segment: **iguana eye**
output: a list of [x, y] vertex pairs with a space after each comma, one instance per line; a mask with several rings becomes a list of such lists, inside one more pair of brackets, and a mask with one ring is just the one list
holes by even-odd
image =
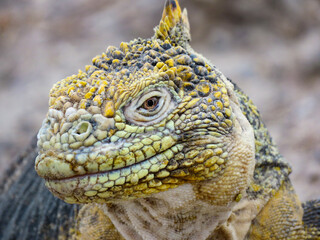
[[152, 97], [148, 99], [147, 99], [142, 105], [141, 107], [145, 109], [150, 111], [154, 111], [158, 106], [159, 101], [159, 97]]
[[175, 101], [172, 97], [172, 93], [165, 88], [155, 88], [157, 89], [152, 89], [144, 93], [132, 100], [130, 104], [124, 108], [124, 113], [128, 121], [138, 125], [150, 125], [160, 121], [168, 115], [175, 105]]

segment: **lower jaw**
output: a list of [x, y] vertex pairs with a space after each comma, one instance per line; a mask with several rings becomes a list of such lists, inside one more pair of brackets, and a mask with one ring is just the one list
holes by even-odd
[[[79, 204], [95, 202], [101, 203], [105, 203], [110, 202], [121, 199], [125, 200], [129, 199], [133, 199], [141, 197], [145, 197], [151, 193], [156, 193], [165, 190], [160, 188], [148, 188], [148, 181], [145, 180], [152, 177], [147, 175], [144, 179], [144, 181], [133, 183], [126, 181], [122, 182], [121, 177], [119, 181], [115, 180], [107, 180], [107, 173], [98, 173], [84, 176], [79, 176], [65, 179], [57, 180], [46, 180], [46, 185], [49, 190], [57, 197], [63, 200], [68, 203], [75, 203]], [[168, 185], [167, 189], [175, 186]], [[152, 175], [153, 179], [153, 173], [148, 175]]]
[[[115, 198], [115, 195], [119, 195], [119, 192], [122, 192], [123, 185], [119, 185], [120, 182], [118, 181], [116, 186], [116, 181], [112, 180], [109, 180], [108, 175], [111, 173], [107, 172], [105, 173], [98, 173], [79, 176], [72, 177], [63, 179], [55, 180], [46, 179], [46, 187], [57, 197], [63, 200], [68, 203], [78, 203], [103, 202], [107, 202]], [[118, 189], [118, 194], [113, 191]]]
[[148, 182], [153, 180], [156, 174], [163, 169], [165, 169], [169, 162], [167, 159], [165, 152], [171, 149], [167, 149], [163, 154], [159, 154], [150, 158], [130, 166], [119, 169], [98, 173], [90, 173], [85, 175], [68, 177], [69, 178], [57, 179], [46, 179], [46, 186], [54, 195], [68, 203], [79, 203], [102, 202], [108, 202], [117, 199], [121, 199], [136, 198], [150, 193], [163, 191], [163, 189], [151, 188], [148, 186]]
[[177, 187], [186, 182], [182, 180], [178, 180], [170, 182], [165, 180], [167, 178], [159, 179], [154, 179], [154, 173], [149, 172], [140, 180], [135, 181], [136, 174], [130, 174], [124, 178], [120, 177], [116, 180], [110, 180], [110, 172], [103, 173], [99, 173], [57, 180], [46, 180], [46, 186], [54, 195], [68, 203], [74, 204], [93, 203], [91, 202], [106, 203], [115, 201], [133, 199], [146, 197], [152, 194], [168, 190], [168, 189]]

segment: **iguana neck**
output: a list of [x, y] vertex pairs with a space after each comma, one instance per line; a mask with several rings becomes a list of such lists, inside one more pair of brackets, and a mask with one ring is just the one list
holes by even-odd
[[[262, 194], [261, 196], [265, 196], [275, 192], [280, 187], [284, 180], [291, 173], [291, 168], [287, 162], [283, 158], [264, 124], [261, 119], [260, 114], [256, 107], [251, 100], [237, 85], [233, 83], [235, 91], [239, 101], [241, 110], [248, 120], [252, 126], [254, 130], [255, 142], [255, 158], [256, 160], [255, 167], [253, 184], [248, 190], [249, 194], [253, 197], [257, 195]], [[260, 186], [264, 186], [263, 188]]]
[[150, 197], [124, 201], [118, 201], [111, 204], [101, 205], [112, 221], [115, 226], [126, 239], [132, 239], [136, 240], [145, 239], [152, 239], [163, 240], [168, 238], [173, 240], [177, 239], [204, 240], [211, 236], [214, 230], [228, 219], [232, 211], [233, 204], [226, 206], [215, 206], [197, 199], [194, 193], [192, 184], [186, 184], [177, 188], [155, 194]]

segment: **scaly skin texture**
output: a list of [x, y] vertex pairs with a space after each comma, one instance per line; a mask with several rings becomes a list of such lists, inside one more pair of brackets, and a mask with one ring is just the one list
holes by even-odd
[[244, 93], [205, 58], [192, 50], [189, 44], [190, 38], [187, 11], [181, 11], [177, 1], [170, 0], [166, 3], [160, 24], [155, 29], [155, 35], [149, 39], [136, 39], [127, 43], [121, 43], [119, 48], [109, 46], [105, 53], [92, 59], [93, 65], [86, 66], [84, 70], [55, 84], [50, 92], [49, 109], [48, 114], [38, 134], [39, 153], [35, 165], [37, 173], [46, 180], [46, 185], [53, 194], [67, 202], [84, 204], [77, 216], [73, 239], [298, 239], [319, 238], [319, 231], [315, 223], [303, 225], [303, 210], [289, 180], [290, 167], [282, 158], [260, 119], [257, 109]]

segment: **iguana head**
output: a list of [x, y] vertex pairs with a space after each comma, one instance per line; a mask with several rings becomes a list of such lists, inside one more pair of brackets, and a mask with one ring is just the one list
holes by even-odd
[[[46, 180], [46, 185], [54, 195], [70, 203], [107, 202], [122, 199], [143, 197], [188, 183], [193, 184], [198, 196], [208, 195], [214, 201], [223, 203], [234, 200], [245, 189], [252, 174], [254, 153], [252, 129], [241, 112], [231, 84], [220, 72], [203, 57], [192, 50], [189, 44], [190, 39], [188, 19], [186, 10], [181, 11], [177, 1], [170, 0], [166, 3], [160, 24], [155, 29], [155, 35], [148, 39], [136, 39], [126, 43], [121, 43], [119, 48], [109, 46], [106, 51], [93, 59], [92, 65], [85, 66], [85, 70], [64, 79], [55, 84], [50, 92], [49, 111], [38, 134], [38, 142], [39, 154], [35, 163], [36, 172]], [[199, 187], [198, 183], [208, 181], [208, 187]], [[236, 181], [238, 186], [230, 188], [231, 181]]]

